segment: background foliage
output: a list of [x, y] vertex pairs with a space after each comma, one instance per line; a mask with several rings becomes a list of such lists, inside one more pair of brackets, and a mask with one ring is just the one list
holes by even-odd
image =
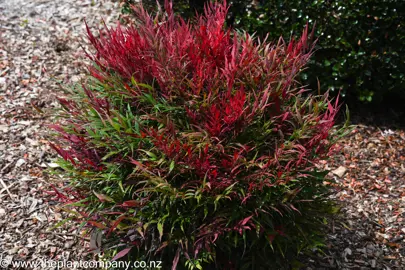
[[[314, 56], [310, 61], [308, 68], [301, 76], [303, 83], [310, 85], [312, 89], [318, 88], [318, 78], [322, 90], [329, 89], [336, 94], [341, 88], [343, 94], [351, 101], [359, 100], [368, 102], [372, 101], [379, 102], [384, 99], [391, 100], [405, 97], [405, 1], [399, 0], [299, 0], [287, 0], [249, 1], [230, 0], [231, 5], [228, 24], [236, 28], [263, 36], [269, 33], [270, 40], [277, 40], [281, 35], [287, 38], [302, 31], [307, 22], [313, 27], [316, 21], [315, 36], [319, 39]], [[194, 9], [201, 10], [205, 1], [192, 0], [188, 1], [174, 1], [174, 8], [185, 17], [189, 17]], [[155, 7], [155, 1], [144, 1], [151, 8]], [[128, 4], [123, 11], [128, 12]]]

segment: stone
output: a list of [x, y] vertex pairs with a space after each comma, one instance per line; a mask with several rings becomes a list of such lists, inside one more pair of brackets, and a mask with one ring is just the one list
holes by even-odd
[[336, 169], [332, 171], [332, 173], [340, 178], [343, 177], [347, 170], [345, 167], [341, 166]]

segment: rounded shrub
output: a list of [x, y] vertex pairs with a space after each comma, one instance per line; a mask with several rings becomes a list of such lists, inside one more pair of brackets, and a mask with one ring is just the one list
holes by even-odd
[[136, 22], [133, 26], [101, 29], [96, 35], [88, 28], [88, 37], [94, 51], [86, 53], [93, 64], [89, 68], [88, 78], [79, 86], [73, 87], [73, 95], [67, 99], [61, 98], [60, 122], [52, 125], [56, 136], [51, 145], [61, 157], [59, 162], [68, 181], [64, 188], [54, 188], [54, 194], [70, 208], [71, 218], [98, 239], [102, 237], [102, 250], [107, 258], [117, 260], [162, 261], [162, 269], [281, 269], [292, 263], [297, 254], [309, 252], [322, 246], [323, 225], [335, 208], [327, 198], [329, 190], [323, 183], [327, 172], [317, 169], [317, 163], [333, 154], [335, 142], [344, 130], [333, 129], [339, 101], [329, 101], [327, 94], [318, 96], [309, 95], [294, 80], [308, 61], [313, 47], [306, 28], [300, 38], [285, 42], [281, 37], [277, 43], [252, 38], [249, 34], [236, 32], [224, 26], [228, 8], [226, 4], [208, 4], [192, 25], [173, 14], [171, 3], [166, 1], [164, 11], [152, 16], [140, 6], [135, 7]]

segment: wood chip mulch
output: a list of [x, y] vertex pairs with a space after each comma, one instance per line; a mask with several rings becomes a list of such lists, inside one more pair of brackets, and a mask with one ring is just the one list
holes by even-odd
[[340, 217], [330, 222], [325, 253], [314, 256], [308, 260], [309, 269], [405, 269], [405, 130], [400, 128], [391, 128], [383, 124], [376, 127], [372, 121], [363, 121], [368, 124], [357, 124], [351, 134], [340, 140], [338, 144], [341, 148], [340, 154], [321, 166], [332, 171], [328, 176], [335, 181], [334, 187], [336, 191], [332, 197], [338, 202], [341, 208]]
[[[0, 0], [0, 260], [34, 262], [41, 260], [72, 261], [87, 257], [87, 249], [83, 248], [88, 242], [75, 227], [66, 224], [57, 229], [51, 229], [64, 219], [65, 215], [46, 192], [50, 190], [49, 184], [52, 179], [43, 170], [56, 165], [53, 161], [54, 154], [51, 150], [45, 138], [46, 124], [50, 124], [52, 117], [52, 109], [57, 106], [56, 97], [62, 95], [61, 87], [81, 80], [84, 68], [83, 62], [84, 54], [79, 45], [86, 46], [84, 18], [92, 28], [100, 27], [104, 20], [108, 26], [116, 23], [120, 10], [118, 1], [102, 0]], [[38, 267], [33, 269], [57, 269], [54, 267]]]

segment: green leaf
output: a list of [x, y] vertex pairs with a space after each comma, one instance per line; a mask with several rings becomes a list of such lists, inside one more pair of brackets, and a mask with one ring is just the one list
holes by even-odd
[[159, 233], [159, 237], [160, 241], [162, 241], [163, 231], [163, 224], [159, 222], [158, 224], [157, 222], [157, 228]]
[[174, 160], [172, 160], [169, 166], [169, 172], [173, 171], [173, 170], [175, 166]]
[[153, 153], [149, 151], [141, 149], [138, 150], [142, 152], [143, 152], [149, 156], [154, 161], [158, 160], [157, 156]]

